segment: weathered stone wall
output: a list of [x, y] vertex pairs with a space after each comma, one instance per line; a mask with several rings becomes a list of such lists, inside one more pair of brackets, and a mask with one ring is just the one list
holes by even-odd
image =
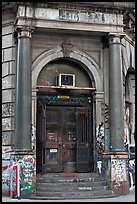
[[2, 33], [2, 114], [3, 118], [2, 123], [3, 138], [2, 136], [3, 145], [13, 145], [12, 136], [11, 136], [14, 130], [14, 119], [15, 111], [14, 113], [15, 107], [14, 108], [15, 96], [15, 72], [16, 68], [15, 61], [15, 45], [13, 35], [13, 28], [14, 30], [13, 24], [9, 24], [11, 25], [7, 25], [3, 26]]
[[15, 123], [14, 125], [15, 117], [15, 82], [16, 64], [15, 60], [16, 56], [15, 51], [15, 44], [13, 35], [14, 27], [14, 18], [16, 17], [7, 11], [8, 12], [3, 14], [2, 29], [2, 184], [3, 182], [2, 188], [5, 193], [5, 194], [9, 194], [10, 178], [10, 167], [11, 163], [10, 159], [10, 155], [12, 152], [14, 141], [14, 133]]

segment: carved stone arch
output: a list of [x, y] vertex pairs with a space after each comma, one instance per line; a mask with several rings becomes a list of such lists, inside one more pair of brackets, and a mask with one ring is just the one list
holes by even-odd
[[99, 67], [97, 63], [93, 60], [93, 58], [89, 56], [89, 55], [84, 52], [83, 52], [80, 50], [76, 49], [73, 47], [71, 52], [70, 54], [70, 58], [73, 60], [77, 61], [77, 63], [79, 63], [85, 70], [88, 74], [90, 78], [94, 83], [94, 88], [96, 88], [96, 91], [102, 91], [103, 84], [102, 86], [101, 82], [102, 81], [101, 79], [99, 71]]
[[[90, 56], [83, 52], [72, 47], [70, 52], [69, 55], [68, 59], [76, 62], [79, 64], [83, 65], [82, 66], [88, 74], [91, 80], [94, 81], [93, 84], [93, 85], [96, 89], [96, 91], [102, 91], [102, 87], [103, 87], [101, 83], [101, 79], [98, 69], [99, 71], [99, 68], [97, 64]], [[35, 59], [35, 60], [32, 65], [32, 88], [36, 88], [37, 84], [37, 79], [39, 75], [40, 72], [45, 65], [53, 60], [63, 58], [64, 56], [62, 46], [59, 46], [54, 49], [52, 49], [43, 53]]]

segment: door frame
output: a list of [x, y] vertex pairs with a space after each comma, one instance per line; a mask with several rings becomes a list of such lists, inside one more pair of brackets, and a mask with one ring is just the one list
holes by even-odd
[[[62, 94], [54, 93], [50, 94], [45, 92], [38, 92], [37, 99], [37, 104], [40, 102], [44, 108], [44, 104], [45, 105], [57, 106], [55, 105], [64, 106], [84, 107], [82, 106], [86, 107], [88, 106], [90, 107], [90, 111], [93, 113], [93, 100], [92, 95], [83, 93], [84, 94]], [[40, 141], [38, 140], [40, 139], [41, 141], [40, 147], [43, 149], [43, 145], [44, 143], [42, 134], [44, 134], [45, 125], [41, 129], [40, 133], [38, 133], [38, 128], [36, 128], [36, 135], [40, 135], [41, 133], [41, 135], [39, 139], [38, 138], [36, 139], [37, 147], [38, 147]], [[39, 172], [44, 173], [42, 168], [43, 164], [44, 161], [43, 154], [38, 155], [37, 148], [36, 149], [36, 153], [38, 159], [39, 156], [40, 156], [43, 161], [39, 162], [41, 161], [38, 162], [39, 158], [38, 160], [37, 158], [37, 172]], [[92, 155], [94, 151], [93, 147], [94, 149], [93, 127], [93, 115], [92, 113], [92, 125], [91, 123], [92, 128], [91, 128], [92, 130], [90, 134], [90, 137], [92, 137]], [[92, 167], [90, 171], [93, 171], [94, 169], [94, 156], [93, 154], [91, 158], [92, 162]], [[44, 118], [46, 114], [46, 110], [42, 109], [43, 113], [41, 111], [41, 116]], [[38, 111], [38, 106], [37, 109]], [[37, 137], [39, 136], [35, 136]], [[70, 100], [67, 100], [68, 99]], [[76, 162], [77, 164], [77, 161]]]

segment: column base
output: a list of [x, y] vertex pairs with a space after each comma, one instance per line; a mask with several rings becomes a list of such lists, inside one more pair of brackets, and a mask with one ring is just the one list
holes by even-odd
[[[36, 186], [36, 164], [35, 160], [34, 155], [32, 152], [28, 151], [17, 151], [11, 155], [11, 160], [13, 163], [13, 165], [11, 177], [11, 181], [10, 196], [13, 198], [26, 198], [33, 194], [34, 194]], [[18, 170], [19, 168], [19, 172]]]
[[118, 151], [120, 152], [111, 152], [103, 153], [103, 158], [102, 171], [108, 184], [108, 185], [112, 191], [112, 193], [121, 195], [126, 194], [128, 194], [129, 190], [129, 184], [128, 167], [128, 156], [126, 152], [120, 151], [122, 152]]

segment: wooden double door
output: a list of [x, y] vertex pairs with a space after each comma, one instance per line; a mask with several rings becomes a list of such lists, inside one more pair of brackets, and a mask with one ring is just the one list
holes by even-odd
[[48, 172], [88, 172], [92, 171], [93, 167], [93, 148], [92, 125], [92, 112], [91, 107], [78, 107], [69, 105], [42, 105], [39, 111], [38, 127], [37, 136], [37, 160], [39, 167], [41, 166], [41, 170], [43, 173]]

